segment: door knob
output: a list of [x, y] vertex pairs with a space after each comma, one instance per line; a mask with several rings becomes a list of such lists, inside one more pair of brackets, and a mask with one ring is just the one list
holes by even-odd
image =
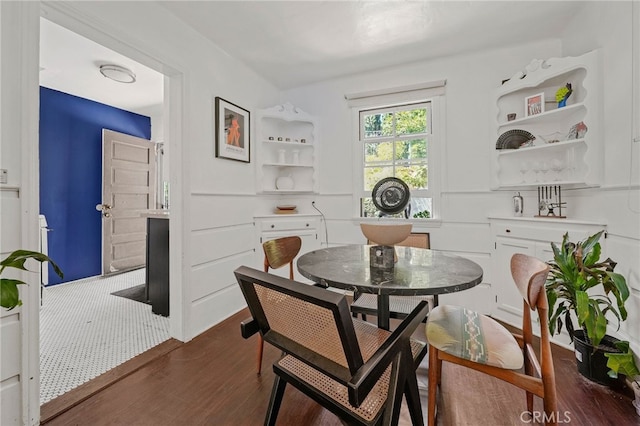
[[111, 206], [107, 204], [97, 204], [95, 208], [96, 208], [97, 211], [105, 212], [107, 210], [111, 209]]

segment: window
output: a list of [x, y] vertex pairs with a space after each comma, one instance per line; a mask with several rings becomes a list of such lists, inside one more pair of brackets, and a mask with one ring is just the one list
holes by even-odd
[[386, 177], [396, 177], [403, 180], [409, 186], [411, 197], [410, 203], [405, 211], [392, 216], [400, 218], [421, 219], [434, 218], [434, 187], [435, 181], [434, 164], [436, 160], [435, 152], [434, 123], [434, 100], [384, 108], [359, 110], [359, 146], [362, 162], [361, 188], [359, 196], [360, 202], [360, 217], [379, 217], [384, 215], [376, 209], [371, 196], [372, 191], [376, 183]]

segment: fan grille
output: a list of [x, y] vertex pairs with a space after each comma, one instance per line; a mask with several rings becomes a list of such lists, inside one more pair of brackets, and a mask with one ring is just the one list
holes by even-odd
[[382, 213], [389, 214], [395, 214], [404, 210], [409, 202], [409, 189], [405, 182], [400, 179], [393, 177], [389, 177], [381, 180], [374, 186], [372, 193], [372, 199], [374, 204]]

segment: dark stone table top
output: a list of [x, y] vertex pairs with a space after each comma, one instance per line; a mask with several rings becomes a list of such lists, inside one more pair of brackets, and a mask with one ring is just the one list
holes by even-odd
[[432, 295], [456, 292], [474, 287], [482, 281], [484, 271], [477, 263], [465, 258], [432, 250], [409, 247], [395, 246], [398, 260], [392, 270], [383, 270], [370, 267], [369, 253], [371, 245], [349, 245], [312, 251], [300, 257], [296, 264], [301, 274], [310, 280], [330, 286], [350, 290], [357, 289], [361, 292], [383, 295]]

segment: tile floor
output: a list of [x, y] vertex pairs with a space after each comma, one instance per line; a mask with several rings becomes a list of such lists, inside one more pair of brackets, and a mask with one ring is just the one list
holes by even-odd
[[97, 277], [44, 288], [40, 319], [40, 368], [41, 372], [40, 403], [45, 403], [119, 365], [141, 353], [169, 339], [169, 318], [152, 314], [150, 305], [111, 295], [112, 292], [135, 286], [145, 282], [145, 269], [138, 270], [105, 278]]

